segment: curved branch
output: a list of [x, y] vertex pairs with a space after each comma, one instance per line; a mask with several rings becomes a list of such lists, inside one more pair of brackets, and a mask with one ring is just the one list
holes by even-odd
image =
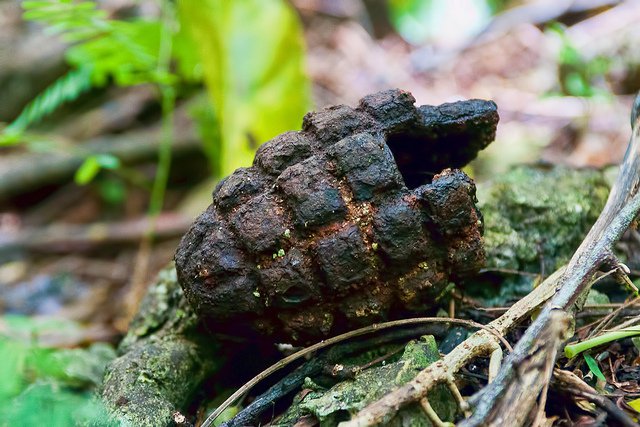
[[[341, 423], [339, 427], [357, 427], [372, 426], [386, 422], [393, 417], [400, 408], [423, 397], [437, 384], [449, 382], [454, 374], [474, 357], [488, 355], [500, 347], [494, 335], [483, 329], [472, 335], [446, 355], [442, 360], [431, 365], [417, 375], [414, 379], [361, 410], [352, 420]], [[520, 322], [524, 320], [537, 308], [555, 293], [557, 284], [564, 270], [562, 267], [526, 296], [517, 302], [505, 312], [502, 316], [488, 324], [490, 328], [503, 335]]]
[[[640, 179], [640, 122], [637, 117], [632, 117], [634, 124], [632, 134], [621, 169], [604, 208], [601, 214], [570, 261], [560, 283], [560, 287], [557, 293], [546, 305], [538, 317], [527, 330], [510, 355], [506, 359], [496, 379], [482, 390], [482, 398], [472, 416], [459, 425], [464, 426], [473, 426], [488, 425], [494, 423], [499, 414], [500, 403], [507, 390], [517, 386], [523, 387], [517, 376], [518, 368], [530, 354], [532, 350], [542, 338], [545, 329], [553, 322], [554, 312], [561, 311], [571, 315], [576, 311], [576, 301], [589, 290], [591, 279], [601, 266], [612, 260], [613, 247], [637, 216], [640, 209], [640, 194], [638, 190]], [[527, 392], [537, 397], [542, 387], [541, 383], [534, 386], [527, 386]], [[529, 412], [535, 400], [528, 402], [519, 402], [519, 410]], [[548, 354], [557, 348], [543, 350]]]
[[[632, 115], [633, 131], [620, 172], [602, 212], [565, 269], [556, 273], [490, 325], [503, 323], [508, 329], [524, 318], [525, 313], [515, 309], [523, 300], [535, 301], [541, 305], [544, 300], [535, 296], [542, 287], [548, 288], [558, 283], [558, 290], [526, 332], [504, 363], [494, 381], [474, 396], [471, 403], [477, 402], [476, 409], [472, 416], [459, 424], [465, 426], [494, 425], [499, 423], [500, 410], [506, 395], [525, 391], [536, 398], [549, 378], [534, 382], [521, 381], [519, 370], [534, 353], [541, 360], [548, 360], [555, 356], [562, 340], [554, 340], [553, 345], [540, 345], [553, 327], [554, 319], [563, 318], [574, 313], [576, 309], [576, 303], [589, 289], [594, 275], [602, 265], [610, 264], [616, 261], [612, 254], [614, 245], [628, 228], [640, 211], [640, 196], [638, 189], [640, 182], [640, 121], [638, 117], [640, 108], [634, 108]], [[351, 421], [342, 423], [340, 427], [371, 426], [380, 424], [394, 415], [402, 406], [420, 399], [438, 382], [449, 381], [451, 376], [472, 358], [480, 354], [487, 355], [496, 344], [491, 337], [485, 336], [484, 331], [479, 331], [450, 352], [440, 363], [431, 366], [420, 373], [415, 379], [360, 411]], [[529, 414], [536, 399], [518, 400], [515, 409], [521, 413]], [[566, 324], [563, 331], [556, 331], [560, 337], [571, 331]], [[633, 105], [640, 105], [640, 95]], [[496, 326], [497, 330], [502, 333], [507, 331]]]

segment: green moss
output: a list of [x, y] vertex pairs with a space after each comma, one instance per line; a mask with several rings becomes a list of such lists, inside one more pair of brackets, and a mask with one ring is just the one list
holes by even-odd
[[[519, 166], [489, 182], [478, 186], [479, 207], [484, 217], [485, 232], [484, 237], [488, 269], [507, 269], [539, 274], [549, 274], [568, 261], [600, 213], [607, 199], [609, 187], [602, 172], [594, 170], [579, 170], [562, 167], [551, 167]], [[516, 289], [514, 297], [531, 290], [532, 277], [513, 277], [503, 284], [503, 291]]]
[[124, 425], [144, 426], [167, 425], [174, 412], [184, 408], [200, 384], [215, 371], [221, 362], [216, 356], [218, 345], [211, 337], [201, 335], [198, 329], [199, 323], [197, 317], [185, 300], [182, 290], [177, 281], [175, 269], [171, 265], [160, 273], [156, 282], [150, 287], [138, 313], [131, 323], [128, 333], [119, 348], [120, 356], [111, 362], [107, 368], [102, 387], [102, 400], [112, 416]]
[[[431, 336], [424, 336], [421, 340], [408, 343], [401, 358], [396, 362], [368, 369], [359, 374], [353, 381], [342, 382], [327, 390], [315, 387], [302, 398], [298, 397], [288, 412], [276, 425], [289, 425], [302, 414], [312, 414], [320, 420], [321, 426], [333, 426], [382, 396], [398, 386], [403, 384], [414, 378], [417, 373], [440, 358], [435, 339]], [[457, 406], [444, 386], [439, 386], [429, 394], [429, 401], [443, 420], [453, 420]], [[384, 423], [388, 426], [432, 426], [418, 406], [410, 406], [400, 411], [393, 419]]]
[[541, 258], [548, 273], [568, 260], [600, 213], [608, 195], [609, 189], [602, 173], [594, 170], [578, 170], [561, 167], [547, 168], [520, 166], [501, 176], [487, 185], [480, 185], [478, 189], [479, 206], [485, 221], [485, 245], [488, 257], [488, 267], [517, 269], [538, 272]]

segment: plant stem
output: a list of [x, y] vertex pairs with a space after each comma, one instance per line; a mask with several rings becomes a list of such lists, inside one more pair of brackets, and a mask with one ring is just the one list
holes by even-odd
[[564, 350], [565, 354], [568, 358], [572, 358], [582, 352], [609, 342], [633, 336], [640, 335], [640, 328], [636, 327], [632, 327], [618, 331], [606, 333], [601, 335], [578, 343], [567, 345]]
[[[162, 5], [162, 28], [157, 73], [161, 79], [159, 85], [162, 107], [162, 138], [158, 154], [158, 166], [152, 190], [148, 214], [154, 218], [161, 212], [171, 163], [171, 148], [174, 133], [173, 122], [176, 95], [174, 86], [170, 82], [164, 81], [169, 75], [175, 19], [175, 14], [171, 0], [163, 0]], [[152, 235], [153, 230], [149, 230]]]
[[174, 138], [174, 130], [173, 123], [175, 104], [175, 88], [170, 80], [170, 66], [175, 20], [175, 12], [171, 0], [162, 0], [162, 20], [161, 35], [156, 76], [156, 80], [161, 94], [162, 116], [162, 126], [161, 139], [158, 151], [158, 163], [149, 203], [148, 214], [150, 219], [148, 228], [140, 243], [131, 277], [130, 288], [127, 298], [126, 305], [127, 309], [122, 324], [123, 328], [132, 319], [145, 292], [146, 286], [145, 279], [147, 275], [150, 255], [158, 217], [161, 212], [171, 164], [171, 150]]

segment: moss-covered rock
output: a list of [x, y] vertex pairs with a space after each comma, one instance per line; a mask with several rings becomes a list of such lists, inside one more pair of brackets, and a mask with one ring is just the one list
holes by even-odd
[[[519, 166], [491, 181], [478, 185], [479, 207], [483, 215], [485, 224], [484, 241], [487, 258], [487, 270], [511, 270], [539, 274], [549, 274], [568, 261], [600, 213], [607, 199], [609, 187], [603, 173], [596, 170], [586, 169], [578, 170], [565, 167]], [[517, 297], [531, 290], [533, 277], [515, 275], [502, 282], [501, 297]]]
[[514, 269], [539, 273], [542, 264], [549, 274], [569, 259], [601, 212], [610, 190], [602, 173], [595, 170], [579, 170], [562, 167], [551, 167], [519, 166], [490, 182], [478, 186], [479, 206], [484, 217], [485, 229], [484, 236], [488, 268]]
[[177, 280], [175, 269], [171, 264], [158, 275], [158, 279], [150, 288], [140, 308], [118, 350], [119, 356], [108, 365], [102, 387], [101, 398], [113, 419], [126, 426], [161, 426], [170, 424], [174, 413], [184, 411], [198, 386], [214, 372], [219, 363], [216, 357], [217, 344], [213, 339], [200, 333], [198, 319], [186, 301]]
[[[420, 341], [412, 341], [407, 344], [399, 361], [365, 370], [353, 380], [339, 383], [327, 390], [322, 390], [308, 383], [303, 398], [298, 398], [297, 401], [281, 419], [272, 425], [277, 426], [293, 425], [300, 416], [311, 414], [319, 420], [321, 426], [336, 426], [338, 422], [346, 419], [383, 395], [413, 379], [416, 374], [440, 358], [434, 336], [423, 336]], [[453, 420], [457, 407], [445, 386], [438, 386], [429, 395], [429, 402], [443, 420]], [[401, 411], [385, 425], [390, 426], [412, 426], [419, 427], [432, 425], [418, 405], [411, 405]]]

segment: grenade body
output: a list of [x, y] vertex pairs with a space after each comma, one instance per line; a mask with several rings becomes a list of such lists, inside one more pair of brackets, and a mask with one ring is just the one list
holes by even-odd
[[430, 307], [450, 281], [479, 270], [485, 260], [481, 237], [482, 221], [475, 204], [475, 187], [471, 179], [457, 169], [469, 161], [494, 138], [498, 116], [493, 102], [474, 100], [434, 107], [414, 107], [414, 98], [407, 92], [392, 90], [364, 97], [357, 108], [338, 106], [305, 115], [302, 132], [287, 132], [260, 146], [252, 167], [239, 169], [216, 186], [211, 206], [197, 219], [180, 244], [175, 258], [178, 276], [187, 298], [214, 331], [229, 334], [270, 334], [293, 342], [316, 340], [352, 328]]

